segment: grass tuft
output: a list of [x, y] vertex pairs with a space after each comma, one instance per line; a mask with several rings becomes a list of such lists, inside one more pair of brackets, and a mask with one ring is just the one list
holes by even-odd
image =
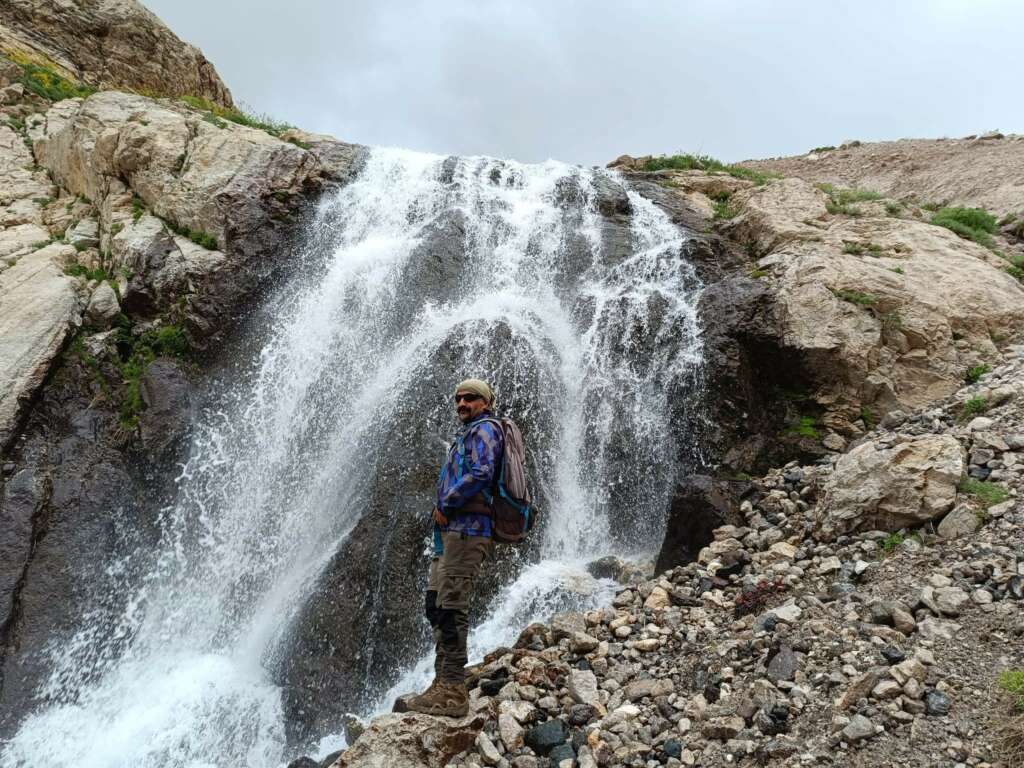
[[987, 364], [982, 364], [969, 368], [965, 376], [965, 381], [970, 384], [976, 383], [982, 376], [991, 370]]
[[254, 113], [247, 110], [231, 109], [221, 106], [201, 97], [188, 95], [179, 97], [181, 101], [196, 109], [205, 113], [203, 119], [221, 128], [226, 127], [224, 121], [230, 122], [261, 130], [276, 137], [294, 126], [267, 115]]
[[1009, 491], [1002, 486], [995, 483], [968, 477], [961, 482], [959, 490], [972, 496], [980, 502], [985, 509], [1005, 501], [1009, 498]]
[[1015, 697], [1014, 707], [1018, 710], [1024, 712], [1024, 669], [1017, 670], [1006, 670], [999, 675], [998, 684], [1001, 689]]
[[736, 178], [748, 180], [759, 186], [766, 184], [771, 179], [782, 178], [779, 174], [767, 171], [760, 171], [732, 164], [726, 164], [712, 157], [705, 155], [677, 154], [669, 156], [652, 157], [645, 164], [643, 170], [650, 172], [669, 169], [674, 170], [697, 170], [713, 172], [724, 172]]
[[966, 421], [975, 416], [985, 412], [989, 406], [987, 399], [980, 397], [972, 397], [965, 401], [962, 407], [958, 418], [961, 422]]
[[992, 235], [997, 229], [996, 218], [982, 208], [946, 207], [937, 211], [930, 219], [931, 224], [944, 227], [964, 238], [990, 249], [994, 247], [994, 241]]
[[833, 289], [832, 292], [837, 298], [861, 306], [870, 307], [876, 305], [878, 300], [876, 296], [870, 294], [842, 289]]
[[820, 434], [816, 428], [817, 424], [816, 420], [811, 416], [804, 415], [799, 417], [799, 419], [786, 427], [783, 434], [791, 436], [795, 436], [803, 438], [820, 439]]

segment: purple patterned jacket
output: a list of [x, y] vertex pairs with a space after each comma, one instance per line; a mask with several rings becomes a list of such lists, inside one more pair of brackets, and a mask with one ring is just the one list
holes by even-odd
[[[504, 446], [504, 438], [500, 428], [492, 422], [479, 423], [485, 418], [495, 418], [490, 411], [485, 411], [461, 428], [449, 450], [446, 460], [438, 476], [436, 506], [448, 520], [447, 526], [434, 526], [441, 531], [459, 532], [474, 536], [491, 536], [490, 493], [498, 472]], [[435, 529], [435, 552], [439, 553], [438, 547], [439, 537]]]

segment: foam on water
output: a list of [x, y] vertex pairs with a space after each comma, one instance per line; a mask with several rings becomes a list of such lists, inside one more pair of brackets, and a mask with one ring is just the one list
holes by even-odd
[[[57, 768], [194, 768], [237, 765], [272, 768], [285, 758], [282, 696], [266, 672], [276, 655], [286, 654], [287, 629], [320, 574], [356, 523], [376, 456], [379, 425], [397, 418], [408, 385], [438, 350], [461, 342], [461, 364], [472, 370], [482, 328], [502, 327], [528, 350], [534, 374], [550, 382], [566, 404], [550, 427], [552, 448], [537, 478], [548, 504], [539, 561], [527, 564], [493, 602], [495, 609], [471, 634], [471, 657], [513, 640], [524, 625], [563, 610], [580, 610], [607, 602], [615, 585], [586, 575], [586, 561], [658, 542], [678, 456], [669, 406], [698, 377], [701, 352], [695, 309], [700, 283], [679, 253], [685, 237], [650, 201], [628, 192], [632, 246], [622, 259], [606, 253], [595, 185], [620, 185], [614, 174], [551, 163], [529, 166], [483, 158], [450, 159], [399, 150], [374, 150], [358, 178], [323, 205], [310, 237], [312, 245], [299, 274], [264, 307], [270, 330], [257, 357], [209, 405], [198, 424], [175, 502], [159, 515], [159, 547], [141, 547], [109, 567], [109, 580], [86, 609], [78, 632], [47, 649], [53, 672], [39, 692], [39, 704], [0, 753], [0, 765]], [[466, 262], [487, 278], [459, 298], [437, 302], [409, 295], [404, 279], [430, 227], [455, 210], [463, 217]], [[414, 688], [427, 677], [430, 657], [424, 656], [388, 694]], [[641, 521], [625, 534], [616, 528], [616, 505], [631, 505]], [[322, 755], [344, 743], [338, 735], [319, 742]]]

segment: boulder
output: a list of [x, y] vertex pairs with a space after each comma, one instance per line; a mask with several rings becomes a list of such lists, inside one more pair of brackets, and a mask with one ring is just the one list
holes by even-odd
[[957, 486], [966, 468], [965, 453], [959, 442], [953, 436], [925, 434], [890, 447], [876, 440], [867, 441], [841, 457], [823, 484], [823, 496], [818, 508], [814, 534], [817, 539], [828, 540], [850, 532], [872, 530], [895, 531], [932, 520], [948, 511], [955, 503]]
[[23, 257], [12, 267], [0, 273], [0, 453], [13, 438], [24, 408], [43, 382], [52, 362], [59, 352], [72, 328], [80, 321], [80, 304], [76, 289], [76, 281], [63, 273], [61, 263], [74, 256], [74, 249], [67, 245], [52, 244]]
[[477, 737], [486, 721], [483, 715], [473, 714], [461, 719], [415, 714], [388, 714], [375, 718], [355, 743], [348, 748], [330, 768], [392, 768], [400, 765], [409, 768], [442, 768], [457, 754], [475, 745]]
[[976, 512], [968, 506], [962, 505], [955, 508], [941, 520], [936, 530], [939, 535], [946, 539], [956, 539], [974, 532], [980, 528], [981, 522]]
[[116, 293], [109, 283], [105, 281], [99, 284], [93, 292], [86, 309], [85, 318], [90, 325], [100, 328], [107, 328], [120, 315], [120, 307]]

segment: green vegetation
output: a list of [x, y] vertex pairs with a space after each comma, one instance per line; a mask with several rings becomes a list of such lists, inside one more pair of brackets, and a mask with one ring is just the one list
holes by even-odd
[[942, 208], [942, 204], [930, 202], [928, 203], [923, 203], [920, 207], [924, 210], [931, 212], [937, 212]]
[[697, 170], [713, 172], [724, 172], [736, 178], [748, 180], [759, 186], [763, 185], [772, 179], [779, 178], [779, 174], [772, 172], [760, 171], [736, 165], [723, 163], [716, 159], [706, 155], [677, 154], [670, 156], [653, 157], [645, 163], [643, 170], [650, 172], [667, 169], [678, 170]]
[[985, 412], [989, 406], [988, 402], [985, 398], [979, 397], [973, 397], [965, 401], [961, 409], [959, 416], [959, 421], [966, 421], [975, 416]]
[[977, 208], [949, 207], [938, 210], [930, 219], [931, 224], [944, 227], [952, 231], [961, 237], [975, 242], [990, 249], [995, 245], [992, 235], [997, 229], [996, 218], [983, 209]]
[[41, 197], [39, 198], [33, 198], [33, 202], [38, 205], [45, 207], [49, 205], [54, 202], [54, 198], [50, 197]]
[[158, 357], [184, 357], [191, 348], [187, 335], [182, 327], [177, 325], [168, 325], [147, 331], [140, 335], [133, 334], [130, 321], [123, 317], [117, 329], [116, 339], [119, 350], [123, 350], [121, 357], [120, 369], [125, 389], [120, 411], [122, 427], [128, 430], [136, 428], [143, 404], [141, 389], [141, 379], [150, 363]]
[[860, 210], [852, 205], [853, 203], [876, 200], [881, 198], [880, 194], [871, 190], [854, 188], [845, 189], [826, 183], [822, 183], [815, 185], [818, 189], [828, 195], [829, 200], [826, 204], [826, 210], [832, 215], [846, 215], [855, 217], [862, 215]]
[[759, 279], [765, 277], [769, 274], [767, 270], [755, 267], [748, 272], [748, 277], [755, 279]]
[[892, 552], [903, 543], [906, 539], [901, 532], [896, 532], [890, 534], [881, 541], [879, 545], [883, 552], [887, 554]]
[[817, 423], [813, 416], [800, 416], [798, 420], [788, 425], [783, 432], [784, 435], [795, 436], [803, 438], [819, 439], [820, 435], [816, 428]]
[[889, 201], [885, 203], [885, 210], [889, 216], [897, 217], [902, 213], [903, 205], [896, 201]]
[[894, 332], [902, 329], [902, 317], [896, 309], [882, 314], [879, 318], [883, 332]]
[[201, 117], [204, 121], [209, 123], [220, 129], [225, 129], [228, 123], [211, 113], [206, 113]]
[[882, 249], [879, 245], [872, 243], [863, 244], [854, 242], [846, 242], [843, 247], [843, 253], [855, 255], [859, 255], [866, 254], [877, 258], [882, 255]]
[[286, 140], [290, 143], [300, 148], [305, 150], [309, 150], [312, 146], [310, 143], [304, 142], [294, 137], [290, 137]]
[[817, 153], [835, 150], [837, 147], [830, 145], [815, 147], [808, 152], [810, 153]]
[[904, 269], [903, 271], [902, 267], [897, 266], [895, 267], [891, 267], [890, 270], [891, 271], [898, 274], [904, 274]]
[[961, 482], [959, 490], [976, 498], [985, 508], [1001, 503], [1009, 498], [1009, 491], [1002, 486], [995, 483], [968, 477]]
[[970, 384], [976, 383], [982, 376], [991, 370], [987, 364], [982, 364], [969, 368], [965, 376], [965, 381]]
[[79, 264], [64, 266], [64, 273], [68, 275], [77, 277], [79, 276], [84, 277], [90, 281], [104, 281], [112, 278], [103, 268], [91, 269]]
[[861, 306], [870, 307], [875, 305], [878, 300], [876, 296], [870, 294], [842, 289], [832, 289], [832, 293], [839, 299]]
[[200, 246], [209, 250], [217, 250], [219, 247], [217, 240], [213, 235], [200, 230], [193, 230], [184, 226], [180, 226], [169, 220], [163, 219], [164, 223], [174, 232], [179, 235], [183, 236]]
[[878, 422], [877, 416], [866, 406], [862, 406], [860, 412], [860, 416], [865, 425], [868, 430], [874, 429]]
[[1012, 224], [1017, 220], [1017, 215], [1010, 213], [1001, 218], [998, 222], [998, 227], [1004, 227]]
[[145, 205], [142, 199], [136, 195], [133, 195], [132, 200], [132, 217], [134, 222], [138, 222], [141, 217], [143, 216], [146, 211]]
[[193, 96], [181, 96], [180, 100], [192, 107], [205, 113], [203, 119], [221, 128], [225, 127], [223, 120], [265, 131], [269, 134], [277, 137], [294, 126], [266, 115], [257, 114], [242, 110], [225, 108], [201, 97]]
[[715, 201], [713, 205], [714, 212], [713, 219], [718, 220], [728, 220], [733, 218], [738, 214], [738, 210], [730, 206], [727, 194], [726, 196]]
[[6, 55], [17, 64], [22, 70], [21, 82], [26, 90], [50, 101], [60, 101], [65, 99], [79, 97], [84, 98], [96, 92], [95, 88], [70, 81], [57, 73], [55, 68], [14, 52], [7, 52]]
[[1008, 670], [1004, 671], [999, 675], [998, 684], [1001, 689], [1015, 697], [1014, 705], [1017, 710], [1024, 711], [1024, 669]]

